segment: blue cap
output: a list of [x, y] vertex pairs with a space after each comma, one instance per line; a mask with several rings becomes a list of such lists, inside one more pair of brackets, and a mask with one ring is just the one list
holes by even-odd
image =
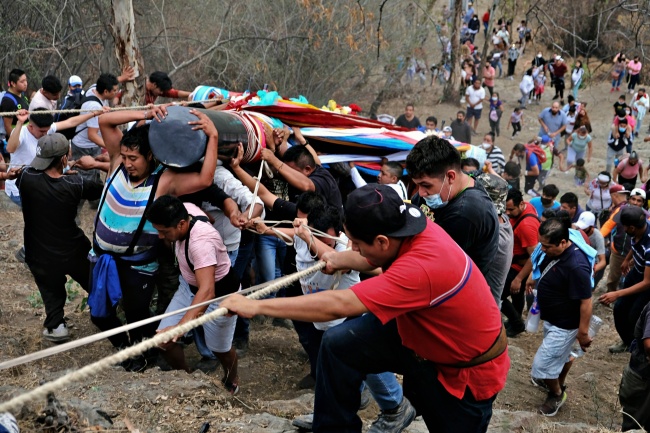
[[545, 144], [551, 141], [551, 138], [547, 135], [543, 135], [541, 138], [541, 143], [544, 144]]

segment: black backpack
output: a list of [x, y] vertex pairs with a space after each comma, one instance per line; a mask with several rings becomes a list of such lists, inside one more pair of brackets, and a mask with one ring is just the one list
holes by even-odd
[[[73, 95], [67, 95], [63, 103], [60, 108], [61, 110], [74, 109], [80, 109], [85, 102], [90, 101], [95, 101], [102, 104], [100, 99], [93, 95], [86, 96], [79, 94], [75, 94]], [[75, 135], [88, 128], [86, 127], [76, 132], [76, 127], [73, 127], [57, 131], [65, 136], [68, 140], [72, 140]], [[56, 120], [57, 123], [79, 115], [80, 113], [58, 113]]]

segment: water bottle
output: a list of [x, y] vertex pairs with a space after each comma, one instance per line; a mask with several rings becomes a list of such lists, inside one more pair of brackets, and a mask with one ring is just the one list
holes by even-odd
[[537, 289], [533, 290], [534, 300], [530, 310], [528, 314], [526, 325], [526, 331], [530, 333], [534, 333], [538, 331], [540, 320], [540, 312], [537, 301]]
[[[590, 322], [589, 329], [588, 333], [589, 337], [593, 339], [598, 332], [604, 322], [598, 316], [592, 315]], [[571, 358], [578, 358], [584, 356], [585, 352], [581, 348], [579, 344], [576, 339], [576, 343], [573, 346], [571, 354]]]

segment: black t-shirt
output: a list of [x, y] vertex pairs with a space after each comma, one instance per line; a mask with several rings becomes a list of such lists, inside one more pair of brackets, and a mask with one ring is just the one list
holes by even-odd
[[272, 209], [273, 213], [278, 220], [286, 220], [293, 221], [297, 216], [297, 204], [283, 199], [277, 198], [273, 204], [273, 208]]
[[89, 240], [75, 222], [78, 205], [81, 199], [96, 200], [101, 196], [103, 185], [99, 183], [86, 181], [79, 175], [67, 175], [57, 178], [53, 178], [43, 172], [27, 167], [15, 182], [20, 192], [24, 222], [24, 240], [27, 263], [60, 263], [78, 255], [88, 253], [91, 245]]
[[580, 308], [581, 300], [591, 298], [592, 294], [591, 285], [591, 267], [586, 254], [573, 243], [559, 256], [554, 258], [546, 257], [540, 265], [540, 269], [543, 274], [548, 265], [555, 259], [560, 260], [540, 279], [537, 289], [537, 298], [542, 319], [557, 327], [568, 330], [579, 329], [580, 319]]
[[[338, 185], [336, 181], [329, 171], [320, 166], [317, 165], [315, 169], [308, 177], [314, 184], [316, 192], [322, 195], [325, 199], [327, 204], [337, 207], [342, 211], [343, 210], [342, 199]], [[290, 200], [295, 203], [302, 192], [295, 188], [290, 187]]]
[[621, 110], [626, 111], [624, 110], [629, 107], [628, 106], [625, 102], [622, 103], [618, 101], [616, 101], [613, 105], [615, 112], [617, 113]]
[[[492, 260], [497, 253], [499, 241], [499, 223], [495, 208], [485, 189], [476, 182], [474, 187], [468, 188], [449, 202], [446, 206], [438, 209], [430, 209], [434, 216], [434, 221], [443, 228], [474, 262], [484, 276], [488, 275], [492, 265]], [[412, 199], [412, 204], [419, 206], [426, 205], [423, 199], [416, 193]]]
[[[0, 111], [5, 112], [11, 112], [16, 111], [22, 109], [29, 109], [29, 101], [26, 96], [22, 94], [19, 96], [6, 92], [2, 99], [0, 103]], [[17, 117], [13, 115], [12, 120], [12, 125], [16, 125], [17, 121]]]
[[422, 126], [418, 118], [414, 116], [414, 117], [411, 121], [407, 120], [404, 114], [401, 114], [396, 120], [395, 124], [398, 126], [404, 127], [410, 129], [415, 129]]

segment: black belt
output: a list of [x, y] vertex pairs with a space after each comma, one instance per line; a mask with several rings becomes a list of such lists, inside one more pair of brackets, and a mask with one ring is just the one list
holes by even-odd
[[[240, 287], [240, 280], [237, 274], [232, 267], [229, 270], [228, 274], [218, 281], [215, 281], [214, 289], [215, 293], [215, 298], [227, 295], [238, 291]], [[198, 287], [193, 285], [188, 284], [191, 292], [196, 295], [198, 291]]]

